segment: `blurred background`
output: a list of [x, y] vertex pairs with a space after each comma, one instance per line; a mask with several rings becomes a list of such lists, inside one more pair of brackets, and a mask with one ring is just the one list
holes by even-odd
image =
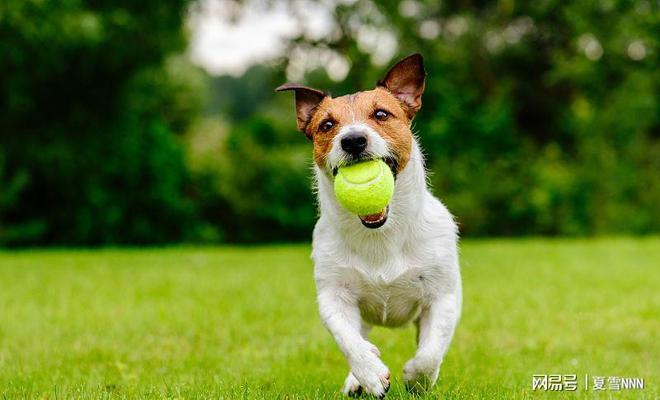
[[660, 5], [657, 1], [576, 1], [364, 0], [288, 1], [172, 0], [157, 3], [122, 0], [4, 0], [0, 8], [0, 246], [267, 242], [309, 240], [317, 212], [311, 188], [311, 146], [296, 129], [292, 95], [272, 92], [284, 81], [297, 81], [338, 95], [371, 88], [393, 61], [416, 51], [424, 54], [428, 76], [423, 108], [413, 124], [426, 153], [432, 189], [457, 217], [464, 236], [649, 234], [660, 232], [660, 134], [659, 73]]

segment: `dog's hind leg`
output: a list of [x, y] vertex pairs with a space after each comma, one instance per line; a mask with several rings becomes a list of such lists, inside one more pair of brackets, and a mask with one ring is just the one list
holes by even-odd
[[441, 363], [452, 339], [453, 333], [459, 318], [461, 305], [460, 290], [458, 292], [441, 296], [428, 306], [424, 308], [416, 324], [418, 328], [417, 336], [418, 348], [414, 358], [405, 363], [403, 374], [404, 381], [408, 390], [416, 392], [423, 392], [431, 388], [435, 383], [438, 377]]
[[352, 372], [349, 373], [344, 382], [342, 389], [342, 393], [347, 396], [352, 397], [359, 397], [363, 393], [363, 389], [359, 382]]

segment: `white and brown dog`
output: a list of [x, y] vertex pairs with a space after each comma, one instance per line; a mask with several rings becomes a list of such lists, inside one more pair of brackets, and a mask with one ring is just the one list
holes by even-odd
[[[294, 90], [298, 127], [313, 143], [314, 167], [321, 216], [314, 229], [312, 257], [315, 263], [314, 272], [321, 318], [348, 360], [350, 370], [342, 391], [350, 396], [366, 392], [382, 398], [390, 386], [390, 372], [381, 360], [379, 350], [367, 340], [371, 325], [398, 327], [413, 321], [417, 327], [418, 348], [414, 357], [405, 364], [403, 377], [408, 389], [429, 389], [437, 380], [441, 363], [450, 343], [460, 315], [462, 294], [457, 245], [457, 226], [448, 210], [427, 188], [423, 156], [411, 129], [412, 119], [419, 110], [425, 83], [425, 72], [421, 55], [415, 54], [404, 59], [391, 68], [375, 89], [334, 98], [318, 90], [294, 84], [281, 85], [277, 90]], [[340, 207], [334, 194], [333, 181], [338, 167], [363, 160], [381, 158], [390, 166], [395, 177], [395, 191], [388, 208], [381, 214], [357, 217]]]

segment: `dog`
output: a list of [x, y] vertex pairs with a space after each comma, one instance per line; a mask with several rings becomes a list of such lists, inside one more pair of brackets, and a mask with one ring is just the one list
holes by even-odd
[[[322, 91], [290, 82], [279, 87], [275, 91], [294, 91], [297, 126], [313, 143], [314, 172], [320, 215], [313, 232], [312, 256], [319, 309], [322, 320], [348, 361], [350, 371], [341, 390], [345, 395], [354, 396], [364, 392], [383, 398], [390, 387], [390, 372], [380, 358], [380, 351], [367, 339], [372, 326], [400, 327], [412, 322], [417, 326], [417, 351], [403, 368], [405, 386], [411, 391], [426, 391], [434, 385], [438, 377], [441, 363], [448, 349], [461, 313], [462, 291], [458, 255], [458, 228], [448, 209], [428, 189], [423, 156], [410, 124], [421, 107], [426, 75], [421, 54], [412, 54], [394, 65], [378, 83], [374, 89], [334, 98]], [[395, 178], [394, 195], [384, 211], [375, 215], [357, 216], [343, 209], [334, 196], [333, 180], [338, 168], [368, 159], [382, 159], [390, 168]]]

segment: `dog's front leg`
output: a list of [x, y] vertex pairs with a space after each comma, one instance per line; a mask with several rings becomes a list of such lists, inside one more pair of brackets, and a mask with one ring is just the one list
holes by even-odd
[[424, 308], [417, 322], [418, 326], [418, 348], [414, 358], [408, 361], [404, 366], [403, 377], [407, 388], [412, 391], [426, 391], [434, 385], [438, 377], [441, 363], [452, 339], [453, 333], [459, 318], [461, 300], [459, 292], [438, 297], [428, 306]]
[[344, 354], [350, 366], [353, 375], [367, 392], [379, 397], [383, 397], [389, 388], [389, 382], [390, 374], [388, 368], [382, 363], [378, 349], [361, 335], [362, 322], [359, 309], [355, 300], [343, 285], [330, 285], [318, 288], [318, 298], [321, 317], [326, 327], [333, 336], [340, 349]]

